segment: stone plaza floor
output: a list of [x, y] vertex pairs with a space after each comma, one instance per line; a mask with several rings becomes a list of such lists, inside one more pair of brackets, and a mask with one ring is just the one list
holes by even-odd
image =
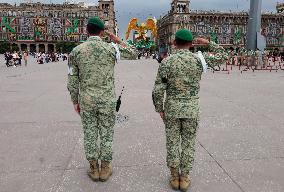
[[[115, 127], [114, 158], [114, 174], [107, 183], [94, 183], [87, 177], [88, 163], [85, 159], [83, 150], [82, 129], [79, 116], [74, 112], [66, 86], [67, 74], [67, 62], [61, 62], [38, 65], [32, 58], [29, 62], [28, 67], [6, 68], [4, 64], [3, 55], [0, 60], [0, 192], [152, 192], [171, 192], [168, 182], [169, 174], [166, 164], [165, 135], [164, 126], [158, 114], [154, 112], [151, 95], [158, 64], [155, 60], [120, 61], [116, 66], [116, 90], [118, 95], [124, 85], [126, 89], [122, 98], [120, 118]], [[192, 185], [189, 192], [284, 192], [284, 101], [284, 71], [274, 72], [266, 72], [262, 71], [241, 73], [236, 70], [229, 74], [219, 72], [215, 73], [209, 72], [203, 75], [200, 97], [202, 113], [196, 146], [196, 158], [192, 174]]]

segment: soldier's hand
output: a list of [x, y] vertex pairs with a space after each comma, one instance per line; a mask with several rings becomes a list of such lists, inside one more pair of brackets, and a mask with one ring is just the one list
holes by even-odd
[[118, 38], [120, 37], [118, 37], [114, 34], [111, 32], [106, 30], [105, 33], [109, 36], [112, 41], [118, 44], [121, 44], [124, 48], [125, 46], [125, 44]]
[[160, 112], [160, 116], [164, 121], [165, 117], [165, 113], [164, 112]]
[[111, 32], [106, 30], [105, 32], [110, 38], [110, 39], [116, 43], [121, 42], [120, 40], [116, 35]]
[[112, 32], [105, 30], [105, 32], [112, 40], [116, 37]]
[[193, 43], [196, 44], [209, 44], [209, 40], [208, 40], [204, 38], [194, 38]]
[[80, 115], [80, 105], [78, 104], [73, 104], [74, 108], [74, 109], [76, 112], [77, 113]]

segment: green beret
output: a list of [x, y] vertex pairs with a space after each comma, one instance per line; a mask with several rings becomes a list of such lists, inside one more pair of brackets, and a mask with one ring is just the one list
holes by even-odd
[[176, 32], [175, 37], [176, 39], [180, 39], [186, 41], [192, 42], [193, 40], [193, 36], [191, 32], [192, 31], [190, 31], [186, 29], [180, 29]]
[[105, 27], [104, 22], [98, 17], [91, 17], [90, 19], [89, 17], [88, 24], [96, 25], [94, 26], [96, 26], [101, 29], [104, 29]]

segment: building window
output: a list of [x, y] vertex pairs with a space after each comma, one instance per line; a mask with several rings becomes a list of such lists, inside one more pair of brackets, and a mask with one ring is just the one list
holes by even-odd
[[186, 11], [186, 4], [177, 4], [177, 12], [180, 13], [185, 13]]
[[108, 12], [104, 12], [104, 18], [107, 19], [109, 18], [109, 16]]

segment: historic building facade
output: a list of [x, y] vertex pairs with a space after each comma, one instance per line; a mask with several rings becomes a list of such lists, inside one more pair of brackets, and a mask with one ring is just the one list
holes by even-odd
[[[206, 37], [224, 46], [244, 46], [246, 41], [246, 37], [248, 18], [249, 17], [247, 12], [235, 12], [227, 11], [229, 12], [213, 11], [202, 11], [190, 10], [190, 0], [172, 0], [171, 9], [167, 14], [159, 19], [157, 23], [158, 27], [158, 43], [159, 47], [165, 50], [171, 51], [175, 33], [180, 28], [186, 28], [190, 29], [195, 37]], [[277, 4], [277, 13], [262, 13], [262, 33], [266, 38], [268, 48], [269, 47], [279, 47], [283, 46], [284, 24], [284, 4]]]
[[277, 13], [283, 13], [284, 11], [284, 3], [277, 3], [276, 10], [277, 8]]
[[117, 22], [115, 18], [114, 4], [114, 0], [99, 0], [98, 5], [96, 6], [87, 6], [83, 3], [78, 3], [74, 4], [70, 3], [56, 4], [28, 3], [22, 3], [19, 5], [12, 5], [5, 3], [0, 3], [0, 41], [8, 41], [14, 45], [12, 46], [18, 46], [20, 50], [26, 50], [40, 52], [47, 52], [56, 51], [56, 43], [61, 42], [80, 42], [85, 41], [88, 37], [86, 30], [86, 25], [89, 17], [94, 16], [98, 16], [105, 21], [106, 25], [110, 31], [117, 34]]

